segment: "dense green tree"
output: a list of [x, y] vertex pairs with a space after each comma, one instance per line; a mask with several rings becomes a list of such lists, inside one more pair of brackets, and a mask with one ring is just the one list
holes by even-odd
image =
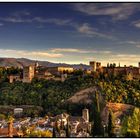
[[[104, 74], [103, 73], [99, 75], [99, 76], [95, 78], [94, 75], [69, 75], [69, 78], [67, 79], [63, 82], [51, 80], [39, 79], [35, 79], [30, 83], [15, 82], [10, 84], [10, 83], [3, 80], [0, 81], [0, 105], [16, 105], [14, 106], [23, 105], [29, 105], [42, 106], [44, 110], [43, 109], [44, 114], [48, 112], [50, 112], [55, 115], [67, 110], [64, 105], [67, 99], [74, 95], [74, 93], [83, 89], [90, 87], [96, 86], [97, 90], [100, 94], [100, 95], [104, 97], [105, 102], [111, 101], [109, 102], [125, 103], [140, 107], [140, 81], [137, 80], [127, 81], [121, 78], [116, 77], [112, 79], [107, 75], [106, 79]], [[70, 108], [74, 108], [70, 105], [69, 111], [70, 114], [78, 113], [80, 112], [75, 112], [71, 109]], [[92, 112], [100, 111], [98, 102], [95, 106], [97, 107], [97, 109]], [[0, 72], [7, 75], [6, 69], [5, 71], [3, 71]], [[98, 100], [98, 96], [95, 96], [96, 100]], [[94, 117], [95, 119], [97, 114], [98, 114], [95, 113]], [[9, 73], [14, 70], [9, 70], [8, 74]]]
[[133, 112], [131, 112], [133, 113], [129, 115], [124, 117], [122, 124], [122, 128], [121, 131], [123, 136], [128, 137], [140, 137], [140, 127], [139, 129], [140, 125], [140, 109], [139, 108], [135, 108]]
[[67, 124], [65, 129], [66, 133], [66, 137], [69, 138], [70, 136], [70, 131], [69, 120], [67, 118]]
[[93, 103], [93, 109], [94, 111], [93, 116], [94, 114], [93, 118], [94, 122], [93, 129], [93, 136], [101, 136], [102, 134], [101, 121], [100, 110], [99, 95], [99, 94], [96, 90], [95, 95], [95, 97]]
[[53, 128], [53, 138], [56, 138], [56, 135], [55, 128]]
[[112, 111], [110, 109], [108, 117], [108, 136], [110, 137], [114, 137], [115, 136], [114, 131], [114, 126], [115, 128], [114, 121], [114, 116]]

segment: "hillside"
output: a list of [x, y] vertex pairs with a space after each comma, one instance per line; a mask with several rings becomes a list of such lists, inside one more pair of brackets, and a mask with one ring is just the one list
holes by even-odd
[[74, 68], [80, 68], [82, 67], [84, 69], [88, 69], [89, 67], [88, 65], [80, 64], [74, 64], [72, 65], [64, 63], [54, 63], [46, 61], [31, 60], [30, 59], [22, 58], [0, 58], [0, 67], [12, 67], [10, 66], [22, 68], [23, 66], [27, 66], [33, 64], [35, 64], [36, 61], [40, 64], [38, 65], [51, 67], [60, 66], [70, 66]]
[[23, 67], [22, 62], [21, 64], [19, 60], [18, 62], [15, 58], [0, 58], [0, 66], [3, 67], [12, 67], [10, 66], [22, 68]]
[[[107, 123], [108, 118], [108, 114], [109, 110], [112, 110], [113, 113], [116, 118], [120, 118], [120, 119], [124, 117], [126, 115], [132, 112], [132, 111], [135, 107], [135, 106], [127, 104], [117, 103], [109, 103], [109, 102], [105, 104], [104, 99], [104, 97], [103, 96], [99, 96], [99, 100], [101, 109], [101, 115], [102, 121], [106, 122]], [[76, 93], [66, 101], [69, 103], [79, 104], [91, 104], [93, 101], [94, 96], [95, 98], [94, 94], [95, 96], [95, 91], [97, 91], [97, 89], [100, 94], [100, 91], [95, 87], [89, 87], [91, 88], [87, 88]]]
[[101, 115], [102, 120], [107, 123], [108, 119], [108, 114], [109, 110], [112, 110], [113, 113], [116, 119], [117, 118], [122, 119], [124, 116], [129, 114], [134, 110], [135, 106], [127, 104], [117, 103], [107, 103], [102, 112]]
[[[95, 91], [97, 91], [97, 88], [95, 87], [89, 87], [91, 88], [87, 88], [76, 93], [70, 98], [66, 101], [70, 103], [76, 103], [87, 104], [91, 104], [93, 101]], [[101, 103], [103, 99], [101, 95], [99, 101], [100, 99], [100, 101]]]

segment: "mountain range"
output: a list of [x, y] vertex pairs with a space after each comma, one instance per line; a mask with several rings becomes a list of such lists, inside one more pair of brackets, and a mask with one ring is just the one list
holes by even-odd
[[0, 67], [15, 67], [24, 68], [22, 67], [31, 65], [35, 64], [37, 61], [39, 65], [49, 67], [65, 66], [69, 66], [74, 68], [77, 69], [81, 68], [84, 69], [88, 69], [89, 67], [89, 65], [81, 64], [74, 64], [58, 63], [54, 63], [47, 61], [31, 60], [32, 59], [22, 58], [0, 58]]

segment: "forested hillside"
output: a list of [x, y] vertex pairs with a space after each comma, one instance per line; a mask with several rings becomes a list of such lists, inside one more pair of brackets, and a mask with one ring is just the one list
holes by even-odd
[[56, 114], [61, 112], [64, 109], [60, 109], [61, 105], [65, 103], [65, 101], [71, 97], [78, 91], [91, 87], [95, 86], [98, 87], [98, 90], [104, 98], [104, 102], [110, 102], [130, 104], [139, 107], [140, 105], [140, 82], [138, 81], [124, 81], [119, 80], [107, 81], [95, 79], [91, 76], [86, 76], [82, 77], [80, 76], [76, 76], [68, 79], [64, 82], [56, 81], [39, 80], [35, 79], [30, 84], [28, 83], [16, 82], [11, 84], [7, 82], [2, 81], [0, 84], [0, 97], [1, 105], [32, 105], [41, 106], [43, 107], [45, 112], [51, 112]]

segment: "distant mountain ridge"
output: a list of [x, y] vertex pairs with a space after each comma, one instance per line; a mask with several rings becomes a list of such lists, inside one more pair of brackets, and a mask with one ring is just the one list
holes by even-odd
[[22, 58], [0, 58], [0, 67], [13, 67], [11, 66], [16, 67], [23, 68], [24, 66], [28, 66], [34, 64], [36, 63], [34, 62], [38, 62], [39, 65], [44, 66], [50, 67], [63, 66], [68, 66], [78, 69], [80, 68], [87, 69], [89, 68], [89, 66], [84, 64], [74, 64], [58, 63], [54, 63], [47, 61], [31, 60], [32, 59]]

